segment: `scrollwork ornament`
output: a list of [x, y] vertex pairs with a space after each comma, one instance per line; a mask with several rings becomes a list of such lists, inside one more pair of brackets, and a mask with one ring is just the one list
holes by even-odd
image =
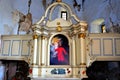
[[94, 56], [90, 56], [89, 54], [88, 65], [88, 66], [92, 66], [91, 65], [95, 60], [96, 62], [96, 57]]
[[33, 49], [32, 40], [29, 40], [27, 45], [29, 46], [31, 50], [29, 56], [26, 57], [25, 60], [28, 64], [33, 64], [31, 63], [33, 54]]

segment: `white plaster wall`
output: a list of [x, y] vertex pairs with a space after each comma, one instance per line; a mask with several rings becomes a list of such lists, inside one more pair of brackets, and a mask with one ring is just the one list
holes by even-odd
[[[9, 33], [11, 29], [10, 29], [12, 26], [11, 14], [12, 8], [12, 4], [9, 4], [12, 2], [9, 0], [1, 0], [0, 3], [0, 34], [9, 34], [8, 31]], [[5, 27], [4, 26], [4, 25], [9, 25]], [[6, 30], [7, 30], [7, 31], [6, 32]]]
[[[111, 17], [113, 22], [115, 23], [119, 23], [118, 22], [120, 23], [120, 9], [119, 4], [120, 4], [120, 0], [86, 0], [84, 8], [84, 17], [85, 15], [84, 19], [85, 17], [84, 21], [85, 19], [88, 23], [89, 24], [95, 20], [99, 18], [104, 18], [106, 26], [106, 27], [110, 27], [111, 25], [110, 24], [109, 17]], [[110, 3], [108, 2], [111, 1]]]
[[[80, 12], [73, 8], [73, 0], [61, 0], [66, 3], [71, 7], [74, 12], [79, 18], [81, 20], [86, 20], [88, 23], [89, 28], [90, 28], [90, 24], [95, 20], [99, 18], [103, 18], [105, 21], [106, 27], [110, 27], [111, 26], [110, 24], [109, 17], [111, 17], [113, 22], [116, 24], [117, 23], [119, 23], [120, 25], [120, 10], [119, 3], [120, 5], [120, 0], [85, 0], [85, 2], [83, 8]], [[16, 34], [17, 32], [17, 27], [18, 25], [13, 24], [12, 17], [12, 16], [11, 12], [15, 10], [16, 9], [21, 12], [25, 14], [27, 14], [28, 6], [28, 0], [0, 0], [0, 34]], [[42, 0], [32, 0], [31, 8], [30, 12], [32, 13], [33, 19], [33, 23], [37, 22], [41, 18], [45, 11], [42, 4]], [[81, 4], [82, 2], [82, 0], [75, 0], [79, 3], [77, 4]], [[48, 4], [51, 0], [46, 0]], [[108, 2], [111, 1], [111, 3]]]
[[[18, 25], [17, 21], [15, 24], [13, 21], [12, 16], [12, 12], [17, 9], [19, 11], [26, 15], [28, 11], [28, 0], [1, 0], [0, 3], [0, 34], [4, 35], [13, 34], [17, 34]], [[33, 23], [37, 22], [41, 17], [42, 16], [44, 11], [42, 5], [41, 0], [34, 0], [36, 1], [32, 1], [31, 7], [31, 11], [33, 18]]]

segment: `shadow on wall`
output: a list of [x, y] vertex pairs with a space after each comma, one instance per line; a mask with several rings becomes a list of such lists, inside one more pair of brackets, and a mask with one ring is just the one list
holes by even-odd
[[0, 65], [0, 80], [31, 80], [27, 77], [29, 74], [29, 67], [28, 63], [27, 63], [24, 61], [15, 61], [11, 60], [13, 61], [9, 60], [4, 60], [0, 61], [1, 62]]
[[97, 61], [95, 62], [91, 65], [91, 66], [87, 68], [87, 72], [88, 78], [86, 79], [82, 79], [85, 80], [120, 80], [120, 61], [115, 62], [111, 61]]

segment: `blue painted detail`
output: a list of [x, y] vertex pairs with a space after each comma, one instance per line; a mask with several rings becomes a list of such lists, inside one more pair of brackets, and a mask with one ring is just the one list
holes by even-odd
[[57, 74], [57, 69], [53, 69], [51, 72], [51, 74]]
[[66, 74], [65, 69], [53, 69], [52, 71], [51, 69], [51, 74]]

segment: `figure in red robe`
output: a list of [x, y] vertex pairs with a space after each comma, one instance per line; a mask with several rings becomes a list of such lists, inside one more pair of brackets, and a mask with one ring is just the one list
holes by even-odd
[[53, 55], [55, 56], [56, 55], [58, 63], [63, 64], [68, 64], [68, 62], [65, 56], [68, 54], [64, 47], [62, 47], [61, 39], [57, 37], [56, 37], [54, 38], [53, 39], [53, 43], [52, 41], [53, 45], [51, 46], [54, 46], [54, 50], [53, 53], [54, 51]]
[[58, 61], [59, 62], [66, 62], [68, 60], [66, 60], [64, 55], [67, 55], [67, 53], [65, 49], [61, 46], [60, 46], [56, 49], [54, 50], [57, 51]]

